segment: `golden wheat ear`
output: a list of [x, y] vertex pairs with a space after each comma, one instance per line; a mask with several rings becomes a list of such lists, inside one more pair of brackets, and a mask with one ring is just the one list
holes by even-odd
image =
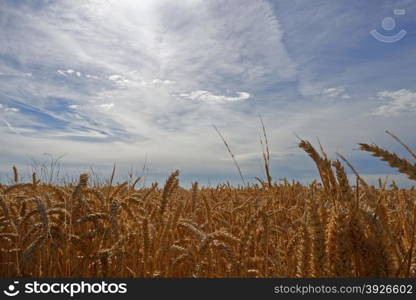
[[410, 153], [414, 160], [415, 159], [416, 161], [416, 153], [406, 144], [399, 139], [399, 137], [398, 137], [394, 134], [388, 131], [385, 132], [389, 135], [399, 143]]
[[409, 179], [416, 180], [416, 165], [409, 162], [407, 159], [399, 157], [397, 154], [389, 152], [389, 151], [380, 147], [376, 145], [371, 145], [363, 143], [359, 144], [361, 150], [365, 151], [370, 152], [372, 156], [377, 157], [386, 162], [392, 167], [398, 169], [399, 172], [406, 174]]

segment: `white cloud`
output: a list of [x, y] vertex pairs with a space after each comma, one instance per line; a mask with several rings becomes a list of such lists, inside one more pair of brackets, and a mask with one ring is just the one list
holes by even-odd
[[251, 95], [250, 94], [245, 92], [241, 92], [237, 93], [239, 95], [235, 97], [220, 95], [216, 95], [207, 91], [201, 90], [197, 90], [189, 93], [182, 93], [179, 95], [180, 97], [192, 100], [196, 100], [209, 103], [222, 103], [240, 101], [249, 99]]
[[18, 130], [13, 127], [5, 118], [2, 118], [3, 122], [5, 123], [7, 127], [10, 131], [19, 135], [21, 134]]
[[114, 103], [105, 103], [107, 104], [103, 104], [99, 105], [99, 107], [105, 110], [109, 110], [113, 108], [115, 106]]
[[351, 98], [351, 97], [344, 87], [323, 87], [321, 83], [312, 82], [303, 78], [300, 83], [299, 88], [299, 92], [306, 97], [322, 97], [336, 100], [337, 99], [342, 99], [346, 100]]
[[13, 112], [11, 113], [15, 112], [19, 112], [19, 109], [14, 107], [7, 107], [9, 108], [5, 108], [5, 112]]
[[82, 75], [82, 73], [81, 72], [70, 69], [64, 70], [59, 69], [58, 68], [57, 73], [63, 76], [74, 74], [78, 77], [81, 77]]
[[377, 99], [385, 103], [379, 106], [371, 112], [373, 115], [382, 116], [398, 116], [404, 114], [410, 114], [416, 112], [416, 93], [406, 89], [400, 89], [402, 90], [390, 91], [384, 91], [377, 94]]
[[94, 75], [88, 74], [86, 74], [85, 77], [89, 79], [99, 79], [99, 77]]
[[[157, 78], [155, 79], [154, 79], [149, 83], [154, 84], [169, 84], [174, 83], [173, 81], [169, 80], [162, 80]], [[146, 82], [144, 82], [144, 84], [149, 84]]]
[[121, 81], [126, 80], [123, 76], [115, 74], [108, 77], [108, 79], [112, 81]]
[[130, 80], [125, 77], [121, 75], [115, 74], [112, 75], [108, 77], [109, 80], [114, 82], [120, 87], [125, 87], [130, 84]]
[[334, 88], [329, 88], [325, 89], [320, 93], [323, 95], [324, 95], [335, 98], [350, 99], [350, 97], [346, 92], [344, 88], [338, 87], [332, 87]]
[[18, 108], [5, 105], [4, 105], [0, 103], [0, 112], [2, 112], [2, 111], [6, 113], [15, 113], [21, 111]]

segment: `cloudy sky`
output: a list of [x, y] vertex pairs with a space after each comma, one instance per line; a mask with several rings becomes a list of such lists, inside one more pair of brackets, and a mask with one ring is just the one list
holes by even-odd
[[405, 185], [409, 182], [378, 160], [356, 150], [358, 142], [376, 143], [399, 153], [404, 152], [384, 131], [389, 129], [415, 148], [416, 76], [416, 3], [411, 0], [324, 1], [236, 0], [5, 0], [0, 2], [0, 165], [2, 180], [7, 180], [13, 164], [28, 172], [34, 159], [39, 163], [52, 157], [61, 157], [62, 173], [73, 174], [93, 169], [107, 175], [116, 161], [120, 174], [129, 170], [140, 176], [145, 163], [149, 180], [163, 180], [168, 173], [178, 168], [182, 171], [182, 181], [199, 180], [203, 185], [225, 181], [239, 184], [239, 177], [220, 138], [213, 128], [213, 123], [226, 138], [239, 163], [247, 181], [252, 181], [255, 176], [262, 176], [259, 114], [263, 118], [269, 137], [273, 177], [307, 181], [317, 176], [313, 163], [297, 146], [296, 135], [315, 143], [318, 137], [331, 157], [340, 151], [370, 180], [387, 175]]

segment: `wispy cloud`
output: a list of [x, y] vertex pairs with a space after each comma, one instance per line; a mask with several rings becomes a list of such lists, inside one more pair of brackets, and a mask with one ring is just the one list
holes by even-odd
[[[413, 109], [414, 43], [410, 38], [389, 47], [371, 39], [369, 32], [396, 7], [386, 0], [376, 8], [366, 3], [356, 6], [345, 3], [316, 0], [307, 3], [300, 1], [232, 0], [228, 1], [172, 0], [124, 0], [66, 0], [62, 1], [4, 1], [0, 3], [0, 106], [0, 142], [7, 149], [16, 149], [2, 155], [0, 166], [8, 165], [10, 160], [25, 157], [27, 151], [69, 153], [65, 158], [74, 164], [99, 163], [115, 160], [115, 153], [126, 163], [134, 163], [148, 153], [154, 167], [164, 171], [176, 167], [195, 173], [226, 174], [234, 167], [224, 165], [223, 159], [228, 157], [210, 124], [215, 123], [228, 138], [247, 173], [252, 171], [255, 159], [247, 159], [259, 151], [258, 114], [262, 115], [273, 137], [270, 141], [273, 151], [291, 163], [276, 158], [275, 164], [287, 171], [292, 167], [298, 176], [306, 174], [293, 132], [309, 139], [318, 136], [327, 144], [329, 151], [340, 150], [354, 158], [357, 154], [352, 149], [357, 141], [370, 137], [384, 141], [379, 129], [391, 129], [414, 143], [410, 113]], [[396, 22], [411, 34], [413, 22], [411, 16], [402, 16]], [[408, 0], [395, 3], [411, 12], [416, 5]]]
[[344, 88], [338, 87], [334, 87], [336, 88], [328, 88], [323, 90], [321, 94], [327, 96], [334, 98], [350, 99], [351, 98], [350, 95], [347, 94]]
[[377, 98], [379, 101], [384, 103], [376, 108], [372, 113], [379, 116], [398, 116], [404, 114], [414, 114], [416, 111], [416, 93], [406, 89], [402, 89], [395, 91], [385, 91], [378, 93]]
[[187, 99], [194, 100], [211, 103], [222, 103], [239, 101], [246, 100], [250, 98], [250, 94], [245, 92], [240, 92], [237, 94], [239, 95], [234, 97], [230, 96], [219, 95], [215, 95], [207, 91], [200, 90], [194, 91], [193, 91], [189, 93], [181, 93], [179, 96]]

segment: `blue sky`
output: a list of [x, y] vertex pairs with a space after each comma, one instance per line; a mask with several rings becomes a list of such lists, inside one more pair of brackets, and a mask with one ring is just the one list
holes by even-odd
[[[416, 113], [415, 60], [416, 2], [408, 0], [328, 1], [202, 0], [115, 0], [27, 1], [5, 0], [0, 2], [0, 168], [3, 180], [8, 178], [13, 163], [29, 174], [33, 158], [39, 161], [47, 159], [46, 152], [58, 157], [63, 154], [62, 171], [70, 175], [93, 169], [104, 174], [110, 173], [112, 164], [117, 161], [120, 174], [131, 168], [140, 176], [145, 161], [148, 169], [148, 181], [161, 180], [174, 169], [181, 169], [183, 181], [198, 180], [203, 184], [227, 181], [239, 183], [238, 174], [212, 124], [218, 127], [229, 143], [247, 180], [262, 175], [259, 114], [263, 117], [269, 136], [272, 171], [275, 179], [285, 177], [306, 182], [318, 176], [313, 164], [297, 146], [296, 134], [315, 143], [317, 136], [332, 158], [336, 151], [343, 153], [370, 182], [387, 175], [405, 185], [410, 183], [383, 163], [356, 149], [359, 142], [373, 142], [403, 154], [401, 149], [384, 131], [389, 129], [415, 148], [414, 119]], [[393, 36], [403, 30], [407, 31], [403, 38], [393, 43], [380, 42], [369, 33], [373, 29], [385, 36]], [[391, 31], [382, 26], [393, 19], [396, 26]]]

